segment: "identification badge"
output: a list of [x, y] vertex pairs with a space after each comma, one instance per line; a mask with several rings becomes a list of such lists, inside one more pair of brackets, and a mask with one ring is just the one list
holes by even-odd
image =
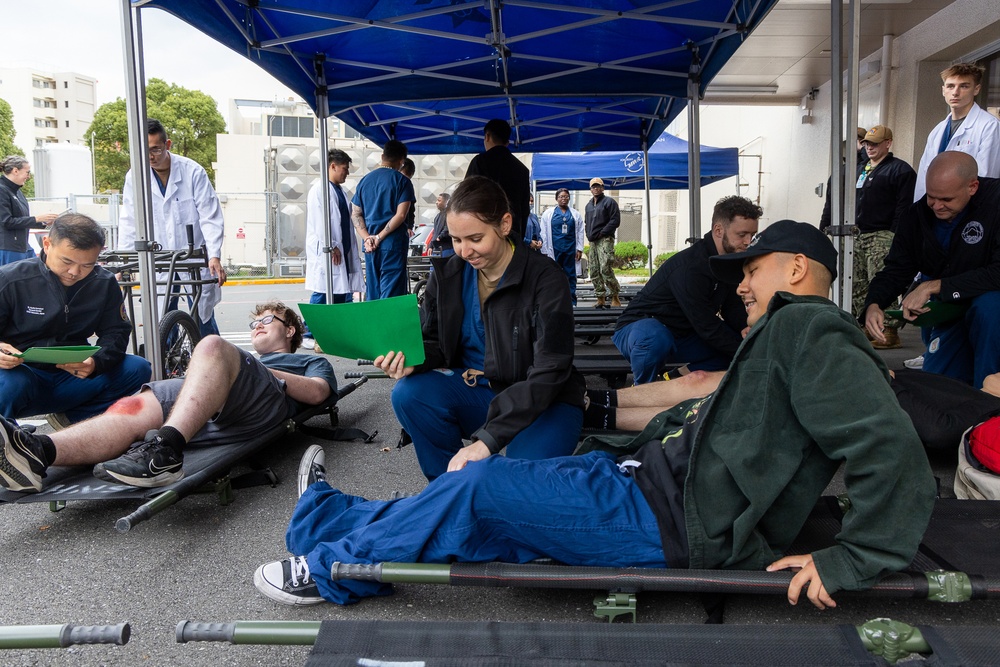
[[867, 176], [867, 172], [863, 172], [858, 178], [856, 185], [856, 189], [858, 189], [862, 188]]
[[563, 223], [562, 226], [562, 234], [564, 235], [568, 233], [568, 225], [565, 223]]

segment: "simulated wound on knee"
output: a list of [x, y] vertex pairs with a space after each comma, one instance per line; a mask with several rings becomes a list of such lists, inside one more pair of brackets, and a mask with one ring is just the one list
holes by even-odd
[[133, 416], [137, 414], [142, 410], [144, 403], [143, 399], [137, 394], [120, 399], [114, 402], [107, 410], [108, 413]]
[[588, 405], [584, 413], [583, 427], [591, 429], [616, 430], [616, 417], [617, 395], [615, 390], [587, 390]]

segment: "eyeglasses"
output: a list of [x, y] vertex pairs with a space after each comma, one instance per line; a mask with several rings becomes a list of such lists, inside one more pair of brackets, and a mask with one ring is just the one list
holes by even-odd
[[261, 318], [254, 320], [249, 323], [249, 329], [254, 330], [261, 326], [264, 326], [269, 324], [276, 319], [284, 325], [289, 326], [287, 322], [274, 314], [270, 315], [267, 315]]
[[162, 147], [155, 147], [149, 149], [149, 153], [153, 156], [159, 156], [163, 154], [166, 149]]

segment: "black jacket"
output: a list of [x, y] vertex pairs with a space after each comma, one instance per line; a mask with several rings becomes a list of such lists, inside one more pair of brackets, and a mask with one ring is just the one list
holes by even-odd
[[[568, 285], [563, 272], [552, 260], [519, 244], [499, 286], [485, 301], [482, 314], [486, 333], [484, 373], [496, 395], [489, 407], [486, 423], [472, 436], [496, 453], [554, 403], [561, 402], [583, 407], [585, 379], [573, 366], [574, 342], [574, 322]], [[426, 360], [414, 370], [423, 372], [438, 368], [457, 368], [462, 361], [461, 332], [464, 309], [462, 295], [463, 277], [466, 261], [457, 256], [431, 259], [434, 270], [430, 275], [421, 312], [421, 319]]]
[[74, 295], [67, 301], [67, 290], [45, 264], [43, 256], [0, 267], [0, 340], [22, 350], [35, 346], [54, 346], [87, 345], [89, 337], [97, 335], [96, 345], [102, 348], [93, 357], [95, 364], [94, 376], [122, 364], [132, 328], [123, 304], [123, 294], [113, 274], [99, 266], [76, 285]]
[[736, 286], [718, 282], [710, 270], [709, 258], [717, 254], [714, 241], [710, 232], [690, 247], [672, 256], [655, 273], [649, 281], [630, 302], [616, 323], [616, 330], [641, 319], [652, 317], [658, 320], [676, 336], [681, 337], [697, 334], [705, 343], [718, 352], [731, 358], [742, 340], [741, 332], [747, 323], [746, 311], [741, 299], [736, 295]]
[[506, 194], [510, 203], [513, 223], [509, 238], [521, 240], [524, 236], [527, 218], [531, 211], [529, 201], [531, 194], [529, 169], [504, 146], [494, 146], [489, 150], [475, 156], [470, 163], [466, 173], [466, 178], [475, 175], [486, 176], [499, 184]]
[[592, 242], [604, 237], [613, 237], [620, 224], [620, 213], [618, 204], [614, 199], [602, 194], [595, 203], [593, 197], [589, 200], [585, 208], [585, 229], [588, 240]]
[[912, 204], [897, 230], [883, 269], [872, 279], [863, 312], [873, 303], [884, 309], [909, 286], [917, 272], [930, 279], [942, 279], [942, 286], [938, 299], [945, 302], [967, 300], [987, 292], [1000, 290], [1000, 179], [979, 178], [979, 189], [969, 202], [951, 233], [949, 251], [945, 251], [934, 235], [935, 215], [923, 199]]
[[[862, 234], [885, 230], [895, 232], [899, 222], [912, 204], [916, 178], [916, 174], [910, 165], [889, 153], [884, 160], [869, 173], [861, 188], [855, 188], [856, 198], [855, 218], [858, 229]], [[868, 160], [858, 165], [856, 176], [860, 179]]]
[[4, 176], [0, 175], [0, 250], [26, 253], [28, 249], [28, 229], [43, 229], [44, 225], [36, 221], [35, 217], [30, 215], [28, 203], [21, 191], [19, 186]]

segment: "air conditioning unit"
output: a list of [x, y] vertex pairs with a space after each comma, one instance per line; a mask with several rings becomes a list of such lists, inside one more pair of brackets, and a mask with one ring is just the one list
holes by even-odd
[[294, 277], [304, 277], [305, 273], [305, 261], [283, 261], [278, 264], [278, 273], [279, 277], [285, 277], [289, 278]]

